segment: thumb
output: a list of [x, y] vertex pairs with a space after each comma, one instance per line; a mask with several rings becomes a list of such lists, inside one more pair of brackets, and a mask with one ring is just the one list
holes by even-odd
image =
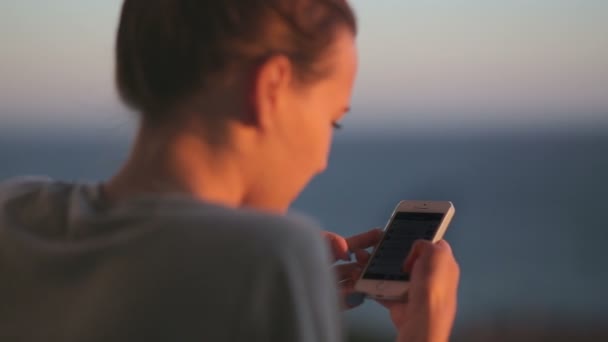
[[413, 245], [410, 252], [403, 265], [403, 271], [407, 273], [411, 273], [413, 269], [414, 265], [418, 259], [430, 249], [433, 247], [433, 243], [427, 240], [417, 240]]

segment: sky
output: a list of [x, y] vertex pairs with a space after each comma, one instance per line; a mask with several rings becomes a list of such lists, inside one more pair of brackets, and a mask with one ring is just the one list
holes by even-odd
[[[359, 37], [360, 69], [352, 104], [353, 112], [344, 124], [354, 130], [429, 129], [440, 127], [451, 130], [558, 125], [567, 126], [608, 126], [608, 0], [454, 0], [446, 1], [352, 0], [361, 25]], [[65, 0], [48, 1], [30, 0], [2, 0], [0, 7], [0, 128], [31, 129], [63, 129], [67, 127], [113, 127], [123, 125], [131, 119], [116, 97], [113, 80], [113, 45], [121, 0], [89, 1]]]

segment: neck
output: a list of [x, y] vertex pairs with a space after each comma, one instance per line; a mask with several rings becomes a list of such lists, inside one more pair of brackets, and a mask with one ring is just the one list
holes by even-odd
[[142, 125], [133, 148], [131, 155], [121, 170], [104, 185], [104, 190], [110, 201], [118, 201], [142, 195], [179, 193], [190, 195], [200, 200], [230, 207], [241, 207], [246, 196], [246, 184], [243, 169], [239, 167], [238, 157], [234, 152], [232, 156], [228, 148], [218, 152], [218, 146], [212, 146], [203, 142], [198, 136], [187, 130], [174, 130], [173, 134], [167, 132], [167, 127], [156, 128]]

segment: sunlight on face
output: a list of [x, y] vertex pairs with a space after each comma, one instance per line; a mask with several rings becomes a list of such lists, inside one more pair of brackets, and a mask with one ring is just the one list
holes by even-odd
[[294, 85], [292, 95], [284, 114], [285, 121], [281, 130], [280, 149], [282, 164], [279, 168], [284, 171], [279, 175], [275, 175], [275, 181], [282, 185], [285, 198], [291, 202], [314, 176], [326, 168], [331, 145], [333, 126], [348, 112], [357, 69], [357, 54], [354, 36], [349, 32], [345, 30], [338, 35], [333, 46], [325, 58], [332, 71], [323, 79], [301, 88]]

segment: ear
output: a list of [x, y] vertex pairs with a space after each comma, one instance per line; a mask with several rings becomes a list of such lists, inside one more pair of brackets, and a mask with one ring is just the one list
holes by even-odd
[[261, 129], [267, 129], [274, 125], [275, 121], [280, 114], [288, 97], [293, 77], [293, 67], [291, 62], [285, 55], [276, 55], [265, 60], [254, 69], [250, 81], [249, 99], [250, 103], [250, 116], [251, 123]]

